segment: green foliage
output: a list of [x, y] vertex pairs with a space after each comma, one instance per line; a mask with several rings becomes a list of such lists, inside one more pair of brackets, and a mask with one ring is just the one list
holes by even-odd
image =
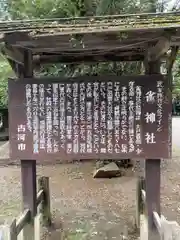
[[31, 0], [33, 1], [25, 0], [8, 0], [7, 6], [7, 10], [9, 13], [11, 17], [11, 19], [23, 19], [44, 18], [51, 18], [72, 17], [89, 15], [94, 14], [93, 11], [93, 7], [94, 3], [93, 1], [85, 0]]
[[12, 76], [13, 76], [13, 72], [9, 64], [5, 59], [1, 58], [0, 61], [0, 108], [5, 108], [7, 107], [8, 99], [7, 95], [8, 87], [8, 78]]
[[[12, 19], [25, 19], [42, 18], [47, 17], [45, 18], [53, 17], [57, 17], [57, 11], [59, 16], [60, 17], [66, 17], [66, 12], [65, 1], [61, 1], [53, 0], [55, 1], [49, 0], [35, 0], [31, 1], [27, 0], [8, 0], [8, 2], [7, 9]], [[72, 11], [72, 7], [73, 6], [69, 5], [69, 11]], [[60, 15], [58, 9], [61, 9]]]
[[180, 56], [178, 53], [173, 69], [173, 95], [176, 96], [180, 95]]
[[98, 15], [102, 15], [109, 14], [107, 15], [116, 14], [132, 13], [136, 13], [141, 11], [140, 8], [140, 2], [139, 2], [136, 0], [104, 0], [100, 0], [98, 5], [97, 6], [96, 14]]

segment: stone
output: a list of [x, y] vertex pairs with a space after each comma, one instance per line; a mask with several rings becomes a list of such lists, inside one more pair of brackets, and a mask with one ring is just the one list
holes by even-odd
[[105, 163], [104, 164], [104, 160], [97, 160], [96, 163], [96, 170], [100, 168], [104, 167]]
[[116, 165], [120, 168], [127, 168], [125, 169], [132, 167], [133, 164], [132, 163], [131, 159], [123, 159], [115, 160], [109, 159], [106, 159], [102, 160], [97, 160], [96, 163], [96, 169], [98, 169], [105, 166], [106, 165], [113, 162], [117, 164]]
[[117, 165], [115, 164], [117, 163], [112, 162], [96, 170], [95, 171], [93, 175], [94, 178], [110, 178], [117, 177], [121, 176], [121, 171]]

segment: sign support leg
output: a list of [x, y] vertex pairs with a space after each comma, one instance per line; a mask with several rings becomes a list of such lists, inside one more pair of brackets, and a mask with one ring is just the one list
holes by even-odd
[[[146, 206], [148, 226], [148, 240], [160, 240], [160, 237], [157, 231], [153, 221], [153, 211], [156, 211], [161, 217], [160, 208], [160, 166], [161, 160], [159, 159], [147, 159], [145, 162], [145, 171], [146, 201]], [[145, 61], [145, 70], [146, 74], [158, 74], [160, 73], [161, 59], [157, 59], [156, 61], [148, 62], [146, 58]]]
[[145, 163], [145, 172], [146, 200], [147, 217], [148, 221], [148, 240], [160, 240], [160, 238], [159, 233], [158, 233], [154, 224], [153, 217], [153, 211], [156, 211], [161, 217], [160, 206], [160, 164], [161, 160], [159, 159], [147, 159]]
[[24, 228], [23, 234], [24, 240], [33, 240], [34, 238], [34, 224], [33, 219], [34, 217], [37, 213], [36, 194], [37, 194], [36, 177], [36, 161], [34, 160], [21, 160], [21, 168], [22, 186], [22, 190], [23, 210], [28, 209], [31, 211], [31, 217], [30, 215], [31, 220], [29, 225], [28, 226]]
[[[24, 240], [34, 240], [34, 217], [37, 213], [36, 194], [37, 194], [36, 177], [36, 161], [34, 160], [21, 160], [21, 166], [22, 186], [22, 190], [23, 206], [23, 210], [28, 208], [31, 212], [30, 220], [30, 224], [26, 227], [24, 228], [23, 233]], [[24, 54], [24, 67], [21, 69], [19, 69], [19, 77], [22, 78], [32, 78], [33, 76], [33, 56], [31, 51], [25, 49]]]

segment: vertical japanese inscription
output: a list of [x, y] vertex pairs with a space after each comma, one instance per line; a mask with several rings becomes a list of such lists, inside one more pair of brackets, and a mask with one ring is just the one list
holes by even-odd
[[70, 83], [69, 82], [66, 86], [66, 112], [67, 110], [66, 115], [66, 153], [68, 154], [72, 154], [72, 137], [73, 139], [72, 132], [72, 123], [73, 125], [72, 119], [73, 121], [72, 116], [73, 112], [72, 105], [72, 84]]
[[93, 87], [93, 134], [94, 132], [93, 137], [93, 152], [98, 153], [99, 153], [99, 99], [100, 101], [99, 96], [99, 84], [98, 82], [94, 82], [93, 85], [94, 89]]
[[135, 116], [136, 124], [135, 135], [136, 151], [137, 155], [139, 155], [142, 151], [142, 129], [141, 118], [142, 112], [141, 108], [142, 100], [142, 90], [141, 86], [138, 86], [138, 84], [135, 88], [136, 101], [135, 110]]
[[53, 113], [53, 152], [56, 153], [59, 151], [58, 136], [59, 138], [59, 102], [58, 104], [59, 98], [59, 88], [57, 83], [54, 83], [53, 86], [53, 105], [52, 109]]
[[79, 95], [78, 97], [79, 92], [78, 90], [79, 88], [78, 83], [73, 83], [73, 152], [74, 154], [78, 154], [79, 152], [79, 104], [78, 99]]
[[87, 153], [92, 153], [93, 149], [93, 142], [92, 144], [93, 139], [92, 128], [93, 130], [93, 125], [92, 112], [93, 114], [92, 105], [92, 96], [93, 98], [92, 89], [92, 84], [90, 81], [88, 84], [87, 82], [86, 93], [86, 101], [87, 99], [86, 106], [86, 125], [87, 123], [86, 130], [86, 135]]
[[163, 114], [162, 113], [163, 109], [162, 108], [164, 99], [163, 92], [163, 82], [161, 81], [157, 81], [157, 132], [161, 132], [162, 130], [162, 118]]
[[60, 146], [64, 151], [65, 149], [65, 140], [66, 142], [65, 133], [66, 135], [65, 126], [65, 84], [61, 83], [60, 85], [59, 83], [59, 94], [60, 110], [60, 114], [59, 118], [60, 122], [59, 126], [60, 130], [59, 134]]
[[104, 155], [107, 151], [107, 147], [106, 149], [107, 144], [106, 125], [106, 104], [107, 100], [106, 91], [106, 84], [105, 82], [101, 82], [100, 85], [100, 121], [99, 119], [100, 123], [100, 130], [99, 134], [100, 140], [100, 153], [104, 153]]
[[[156, 92], [151, 90], [150, 90], [145, 93], [145, 99], [147, 106], [149, 105], [153, 106], [154, 111], [146, 111], [145, 114], [145, 121], [146, 125], [152, 125], [156, 126], [156, 111], [155, 113], [156, 105]], [[145, 134], [145, 140], [146, 144], [154, 144], [156, 143], [156, 139], [155, 132], [151, 130], [152, 131], [146, 131]]]
[[120, 94], [120, 82], [115, 82], [114, 85], [114, 105], [113, 103], [114, 107], [114, 139], [115, 137], [114, 142], [115, 140], [114, 147], [114, 152], [116, 153], [120, 153], [121, 150], [120, 145], [120, 133], [121, 135], [120, 129], [121, 131], [120, 126], [120, 115], [121, 117], [120, 111], [121, 107], [120, 109], [120, 98], [121, 100], [120, 96], [121, 92]]
[[107, 152], [112, 154], [113, 152], [113, 82], [107, 82]]
[[46, 97], [45, 101], [46, 107], [46, 134], [47, 138], [46, 143], [46, 147], [47, 153], [52, 153], [53, 151], [52, 133], [52, 84], [48, 84], [48, 85], [46, 89]]
[[85, 90], [85, 83], [80, 83], [80, 153], [86, 153], [86, 123], [85, 118], [86, 114], [85, 101], [86, 97]]
[[127, 94], [127, 88], [128, 87], [124, 86], [122, 87], [121, 88], [121, 143], [122, 141], [121, 146], [121, 151], [122, 153], [126, 153], [128, 152], [127, 139], [128, 124], [127, 123], [128, 120], [127, 115], [128, 114], [127, 109], [127, 99], [128, 101]]
[[134, 81], [130, 81], [129, 84], [129, 100], [128, 105], [129, 115], [128, 120], [129, 124], [128, 128], [129, 136], [129, 141], [128, 145], [129, 151], [130, 153], [134, 152], [135, 148], [134, 141], [134, 108], [135, 110], [134, 103], [134, 98], [135, 94], [134, 87]]
[[26, 149], [26, 142], [25, 144], [26, 138], [26, 133], [25, 135], [26, 131], [26, 126], [21, 124], [22, 125], [18, 125], [17, 128], [17, 134], [18, 146], [18, 150], [21, 151], [25, 151]]
[[27, 122], [26, 126], [27, 124], [27, 128], [31, 133], [32, 131], [32, 86], [29, 84], [27, 84], [26, 87], [26, 114]]
[[33, 84], [32, 86], [33, 94], [33, 104], [32, 108], [33, 116], [33, 153], [38, 154], [39, 152], [39, 119], [38, 114], [39, 116], [38, 109], [38, 86], [37, 84]]
[[45, 116], [46, 118], [45, 113], [45, 95], [44, 84], [40, 84], [39, 87], [39, 138], [40, 150], [45, 150], [46, 148], [46, 128], [45, 130], [46, 125]]

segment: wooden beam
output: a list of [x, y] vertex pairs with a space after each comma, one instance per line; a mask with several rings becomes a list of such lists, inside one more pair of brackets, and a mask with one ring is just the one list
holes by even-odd
[[142, 43], [137, 43], [130, 45], [121, 45], [120, 43], [116, 45], [114, 45], [106, 44], [102, 42], [101, 44], [93, 44], [92, 46], [88, 45], [80, 46], [76, 47], [68, 46], [60, 46], [62, 47], [53, 46], [53, 44], [52, 43], [52, 47], [34, 48], [30, 48], [33, 52], [33, 54], [48, 53], [57, 54], [55, 53], [69, 51], [74, 51], [76, 55], [76, 52], [85, 51], [92, 51], [97, 50], [107, 52], [109, 52], [115, 49], [124, 50], [132, 50], [141, 49], [142, 51], [145, 49], [145, 45], [141, 44]]
[[23, 210], [29, 209], [30, 211], [30, 218], [31, 222], [28, 223], [31, 225], [27, 225], [24, 229], [23, 232], [23, 239], [26, 240], [34, 240], [34, 217], [35, 217], [37, 213], [36, 194], [37, 196], [36, 177], [36, 161], [34, 160], [21, 160], [21, 168], [22, 184], [22, 188], [23, 206]]
[[17, 76], [18, 76], [18, 72], [17, 63], [14, 61], [8, 58], [7, 59], [12, 69]]
[[153, 212], [155, 211], [157, 212], [159, 216], [161, 216], [160, 201], [160, 166], [161, 160], [159, 159], [146, 159], [145, 166], [145, 180], [146, 200], [147, 211], [148, 223], [148, 240], [160, 240], [160, 236], [157, 230], [153, 220]]
[[34, 56], [34, 64], [35, 66], [52, 63], [64, 63], [69, 64], [74, 63], [91, 62], [98, 62], [125, 61], [143, 61], [144, 59], [144, 55], [139, 53], [132, 55], [121, 55], [110, 53], [111, 54], [99, 55], [84, 55], [76, 56], [54, 55], [50, 55]]
[[161, 39], [157, 41], [156, 45], [148, 49], [148, 61], [150, 61], [154, 62], [160, 58], [169, 50], [170, 46], [170, 39], [166, 37], [161, 37]]
[[29, 50], [25, 50], [24, 52], [23, 59], [24, 65], [17, 64], [18, 74], [19, 78], [24, 78], [24, 77], [28, 78], [29, 76], [29, 78], [33, 77], [33, 66], [34, 68], [33, 60], [33, 56], [31, 51]]
[[11, 46], [6, 44], [2, 49], [1, 51], [2, 53], [6, 58], [11, 60], [19, 64], [23, 65], [24, 61], [23, 63], [24, 60], [23, 57], [23, 53], [20, 49], [16, 48], [14, 48]]
[[13, 46], [13, 43], [17, 43], [16, 42], [21, 40], [22, 41], [27, 41], [31, 40], [27, 33], [19, 32], [15, 32], [13, 33], [6, 33], [4, 37], [4, 39], [5, 45], [3, 46], [1, 51], [4, 56], [12, 62], [14, 62], [20, 65], [24, 65], [24, 51], [25, 49], [20, 46]]
[[33, 71], [33, 56], [32, 51], [28, 50], [25, 50], [24, 53], [24, 77], [28, 78], [32, 78], [34, 74]]
[[[23, 231], [23, 239], [26, 240], [34, 240], [34, 217], [36, 216], [37, 212], [37, 205], [36, 198], [37, 194], [36, 175], [36, 162], [35, 160], [31, 160], [23, 159], [25, 160], [21, 160], [21, 164], [22, 184], [23, 206], [24, 209], [29, 209], [31, 212], [31, 221], [30, 225], [26, 227]], [[23, 56], [24, 60], [24, 67], [19, 69], [19, 77], [22, 78], [33, 78], [33, 70], [32, 59], [32, 55], [31, 51], [25, 51]]]
[[[124, 33], [126, 32], [105, 33], [107, 32], [103, 33], [94, 34], [90, 32], [82, 35], [83, 34], [68, 35], [64, 35], [56, 33], [47, 35], [32, 35], [32, 36], [25, 34], [25, 37], [21, 32], [17, 33], [11, 33], [11, 44], [15, 46], [24, 47], [49, 47], [49, 43], [52, 43], [53, 45], [60, 46], [66, 44], [66, 45], [73, 44], [79, 42], [80, 44], [83, 43], [103, 43], [101, 42], [108, 43], [121, 43], [125, 44], [132, 43], [140, 41], [152, 41], [152, 39], [156, 39], [162, 36], [163, 32], [163, 28], [161, 31], [156, 31], [152, 29], [151, 28], [151, 32], [148, 31], [147, 33], [143, 31], [142, 33], [140, 32], [136, 33], [132, 32]], [[19, 36], [16, 35], [18, 34]]]
[[19, 41], [27, 41], [31, 40], [31, 37], [27, 34], [29, 33], [21, 32], [15, 31], [17, 32], [10, 32], [5, 34], [4, 37], [4, 42], [10, 45], [11, 45], [16, 42]]
[[120, 36], [110, 36], [108, 39], [108, 35], [97, 36], [91, 35], [83, 36], [79, 39], [75, 37], [67, 36], [55, 36], [57, 35], [53, 36], [40, 37], [36, 39], [33, 39], [29, 41], [17, 41], [11, 45], [13, 46], [20, 47], [29, 48], [33, 50], [33, 52], [38, 52], [57, 51], [59, 48], [59, 51], [66, 49], [78, 50], [96, 48], [94, 49], [122, 48], [135, 48], [140, 47], [142, 48], [148, 42], [152, 42], [157, 39], [157, 37], [140, 39], [138, 37], [134, 38], [121, 39]]
[[23, 38], [17, 39], [17, 37], [11, 39], [15, 39], [11, 44], [13, 46], [31, 49], [34, 53], [47, 52], [53, 52], [67, 50], [76, 50], [99, 49], [106, 49], [113, 48], [111, 49], [121, 48], [126, 49], [141, 48], [145, 47], [147, 43], [152, 43], [162, 36], [162, 32], [154, 32], [150, 34], [134, 34], [130, 33], [126, 34], [112, 33], [106, 34], [108, 33], [102, 33], [96, 34], [88, 33], [83, 35], [77, 34], [72, 36], [70, 35], [62, 35], [56, 34], [44, 36], [36, 36], [30, 37], [29, 35], [29, 40]]

